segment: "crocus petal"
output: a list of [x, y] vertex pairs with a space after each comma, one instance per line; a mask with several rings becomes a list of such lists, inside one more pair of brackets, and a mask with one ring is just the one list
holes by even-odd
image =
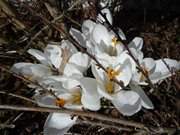
[[[105, 15], [107, 20], [108, 20], [111, 25], [113, 21], [112, 19], [112, 15], [109, 9], [107, 8], [105, 8], [101, 10], [102, 14], [104, 14]], [[101, 14], [98, 14], [97, 20], [101, 21], [102, 22], [106, 22], [106, 20], [104, 18]]]
[[95, 56], [100, 54], [105, 53], [109, 54], [109, 48], [108, 50], [109, 45], [108, 47], [107, 44], [106, 45], [102, 39], [100, 43], [101, 44], [96, 44], [95, 47], [95, 53], [94, 54]]
[[124, 50], [124, 47], [122, 43], [120, 43], [116, 45], [116, 49], [117, 53], [116, 55], [118, 56], [121, 55]]
[[130, 116], [138, 112], [141, 108], [141, 100], [139, 96], [136, 92], [132, 91], [122, 91], [122, 90], [118, 92], [114, 97], [112, 101], [113, 105], [124, 115]]
[[47, 79], [52, 79], [59, 82], [63, 82], [69, 79], [67, 78], [69, 77], [63, 76], [51, 75], [52, 76], [48, 76]]
[[37, 94], [34, 98], [39, 106], [46, 107], [55, 107], [55, 97], [54, 97], [50, 95], [44, 96], [38, 95]]
[[29, 49], [28, 52], [30, 54], [33, 56], [43, 64], [45, 65], [49, 65], [49, 63], [46, 57], [43, 52], [40, 51], [35, 49]]
[[73, 117], [73, 119], [69, 114], [61, 113], [52, 113], [47, 117], [44, 127], [44, 135], [64, 135], [75, 123], [77, 119], [77, 117]]
[[156, 64], [154, 60], [155, 59], [149, 58], [144, 58], [142, 63], [141, 63], [147, 71], [153, 72], [156, 66]]
[[53, 66], [57, 69], [59, 68], [61, 64], [62, 58], [61, 59], [62, 52], [60, 47], [55, 45], [49, 45], [45, 48], [44, 53], [51, 62]]
[[41, 64], [36, 64], [32, 65], [26, 68], [25, 69], [24, 67], [22, 72], [25, 72], [22, 74], [26, 74], [27, 73], [28, 75], [28, 72], [31, 73], [31, 77], [35, 79], [38, 78], [36, 79], [40, 79], [44, 77], [52, 74], [52, 73], [49, 67], [46, 66]]
[[49, 67], [46, 66], [41, 64], [24, 63], [23, 63], [16, 63], [16, 65], [15, 63], [11, 69], [11, 71], [16, 72], [14, 73], [20, 74], [29, 79], [34, 80], [38, 80], [44, 77], [45, 76], [51, 75], [52, 73]]
[[161, 80], [171, 76], [172, 75], [168, 68], [167, 68], [166, 64], [168, 65], [170, 69], [171, 69], [175, 68], [173, 69], [178, 70], [180, 69], [180, 62], [177, 61], [172, 59], [165, 58], [164, 61], [167, 63], [165, 64], [161, 59], [159, 60], [154, 61], [156, 62], [156, 67], [154, 73], [154, 74], [159, 73], [161, 73], [161, 75], [155, 77], [158, 77], [153, 79], [160, 80]]
[[[122, 66], [121, 64], [120, 71], [119, 75], [115, 78], [117, 78], [117, 80], [122, 81], [124, 84], [124, 86], [127, 86], [129, 83], [132, 77], [131, 64], [129, 60], [126, 60], [123, 64]], [[119, 69], [119, 65], [118, 68], [117, 66], [115, 70], [118, 70]]]
[[99, 110], [100, 108], [100, 97], [98, 92], [97, 91], [97, 83], [95, 79], [91, 78], [83, 78], [80, 80], [81, 84], [80, 85], [82, 89], [82, 96], [81, 101], [84, 107], [90, 110], [95, 111]]
[[130, 86], [133, 91], [137, 93], [140, 97], [141, 99], [141, 103], [143, 107], [149, 109], [153, 109], [154, 107], [151, 101], [140, 86], [133, 84], [130, 85]]
[[116, 63], [115, 61], [116, 65], [119, 63], [123, 63], [127, 60], [128, 60], [130, 65], [128, 66], [131, 66], [132, 70], [132, 72], [136, 71], [136, 64], [130, 55], [125, 51], [123, 51], [120, 55], [116, 57]]
[[17, 74], [21, 74], [22, 73], [22, 69], [30, 66], [34, 64], [31, 63], [21, 62], [20, 63], [16, 63], [11, 67], [11, 71]]
[[98, 68], [99, 67], [94, 64], [91, 65], [91, 70], [94, 76], [98, 82], [102, 82], [104, 79], [103, 73], [104, 71], [102, 69]]
[[80, 81], [79, 83], [78, 79], [73, 79], [72, 77], [70, 78], [69, 78], [65, 81], [63, 83], [63, 87], [67, 89], [72, 92], [71, 90], [74, 90], [72, 89], [80, 85]]
[[123, 31], [119, 28], [118, 29], [118, 35], [120, 36], [121, 40], [126, 40], [126, 37]]
[[86, 43], [85, 37], [79, 30], [72, 28], [70, 30], [70, 34], [72, 35], [74, 39], [76, 39], [77, 42], [84, 47], [85, 47]]
[[58, 93], [61, 92], [65, 92], [66, 91], [63, 87], [63, 83], [64, 79], [63, 81], [57, 80], [55, 80], [53, 76], [47, 76], [37, 82], [39, 83], [39, 84], [45, 88], [49, 90], [51, 90]]
[[105, 86], [104, 88], [104, 83], [99, 83], [97, 87], [98, 93], [102, 96], [100, 97], [104, 97], [109, 100], [113, 100], [114, 96], [113, 98], [113, 94], [109, 94], [106, 90]]
[[88, 38], [89, 38], [90, 33], [91, 33], [96, 23], [90, 20], [85, 20], [82, 25], [81, 29], [84, 35]]
[[88, 55], [80, 52], [77, 53], [73, 54], [70, 58], [68, 62], [69, 63], [74, 64], [77, 69], [79, 69], [82, 73], [83, 71], [84, 73], [85, 69], [86, 71], [89, 66], [89, 57], [87, 56]]
[[78, 52], [78, 50], [76, 48], [70, 41], [66, 40], [62, 40], [61, 42], [61, 46], [59, 46], [63, 49], [68, 49], [70, 52], [69, 51], [70, 55], [71, 55]]
[[129, 48], [135, 48], [137, 50], [141, 50], [143, 46], [143, 39], [139, 37], [135, 37], [128, 45]]
[[180, 62], [172, 59], [166, 58], [162, 59], [164, 60], [164, 62], [160, 59], [155, 61], [156, 63], [156, 70], [154, 71], [168, 72], [169, 72], [169, 70], [166, 65], [167, 64], [171, 70], [171, 68], [173, 68], [177, 70], [179, 70], [180, 68]]
[[106, 27], [100, 24], [97, 24], [92, 32], [92, 39], [96, 44], [100, 44], [102, 40], [106, 45], [109, 45], [111, 42], [111, 38]]
[[68, 63], [67, 63], [64, 69], [64, 73], [63, 71], [64, 75], [69, 76], [74, 76], [72, 75], [77, 76], [81, 77], [82, 76], [82, 72], [78, 69], [77, 68], [74, 64]]
[[106, 53], [100, 53], [102, 54], [97, 54], [96, 57], [103, 66], [106, 67], [112, 66], [113, 67], [119, 64], [120, 63], [121, 63], [120, 59], [118, 59], [119, 57], [118, 58], [115, 56], [111, 56]]
[[133, 48], [130, 48], [130, 50], [134, 57], [141, 63], [143, 61], [144, 55], [142, 51], [141, 50], [137, 50]]
[[[149, 77], [151, 81], [153, 84], [157, 83], [162, 80], [166, 78], [167, 77], [171, 76], [171, 74], [170, 73], [164, 74], [163, 74], [160, 72], [155, 72], [151, 74], [150, 73]], [[145, 82], [146, 85], [149, 83]]]

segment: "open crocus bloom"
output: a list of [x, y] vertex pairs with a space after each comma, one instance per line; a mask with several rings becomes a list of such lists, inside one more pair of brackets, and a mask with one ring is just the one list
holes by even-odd
[[[175, 70], [179, 70], [180, 68], [180, 62], [177, 61], [172, 59], [166, 58], [161, 59], [157, 60], [155, 60], [151, 58], [143, 58], [143, 53], [139, 50], [137, 49], [136, 51], [134, 48], [130, 48], [131, 51], [134, 56], [139, 62], [143, 71], [144, 71], [144, 74], [135, 68], [134, 67], [133, 74], [132, 81], [139, 84], [143, 85], [147, 85], [146, 79], [147, 81], [147, 75], [152, 82], [152, 83], [156, 83], [173, 75], [172, 69]], [[130, 58], [132, 65], [136, 65], [137, 66], [135, 62]]]
[[171, 76], [172, 74], [173, 76], [174, 70], [179, 70], [180, 68], [180, 62], [172, 59], [166, 58], [165, 58], [162, 60], [163, 59], [155, 60], [156, 66], [154, 71], [154, 75], [155, 73], [159, 73], [160, 71], [160, 76], [156, 77], [154, 77], [154, 82], [156, 82], [160, 80], [164, 79]]
[[[124, 115], [130, 116], [137, 112], [143, 107], [147, 108], [148, 109], [152, 109], [153, 107], [152, 103], [151, 102], [142, 89], [137, 85], [135, 85], [131, 84], [131, 91], [129, 91], [123, 90], [123, 88], [114, 82], [113, 83], [112, 79], [116, 79], [124, 84], [124, 87], [128, 85], [130, 83], [132, 75], [131, 64], [130, 60], [128, 58], [121, 63], [118, 63], [122, 60], [116, 60], [117, 58], [112, 59], [112, 57], [105, 56], [107, 57], [107, 61], [101, 61], [104, 66], [107, 67], [107, 73], [106, 73], [101, 69], [94, 65], [92, 65], [92, 71], [94, 75], [98, 82], [98, 91], [101, 96], [106, 98], [110, 100], [117, 109]], [[114, 65], [108, 66], [108, 64], [110, 62], [106, 62], [109, 60]]]
[[[55, 76], [49, 76], [46, 80], [46, 82], [49, 78], [51, 85], [55, 84], [54, 85], [55, 88], [58, 81], [61, 85], [62, 83], [63, 88], [56, 91], [53, 93], [58, 96], [50, 95], [38, 95], [36, 94], [35, 98], [39, 106], [52, 107], [64, 107], [70, 109], [81, 110], [83, 106], [86, 109], [93, 110], [91, 111], [96, 111], [100, 109], [100, 97], [97, 91], [97, 84], [95, 79], [91, 78], [84, 78], [78, 79], [75, 77], [67, 78], [69, 77]], [[51, 113], [46, 120], [44, 127], [44, 135], [64, 135], [75, 123], [77, 119], [77, 117], [73, 117], [73, 119], [69, 114], [59, 113]], [[51, 82], [53, 82], [54, 79], [54, 83]]]
[[[100, 109], [100, 97], [97, 91], [97, 83], [95, 79], [91, 78], [82, 78], [70, 77], [72, 78], [57, 76], [52, 76], [48, 78], [50, 79], [54, 79], [54, 82], [57, 82], [62, 83], [62, 87], [64, 88], [55, 91], [56, 97], [52, 95], [48, 95], [42, 96], [38, 95], [37, 94], [35, 98], [38, 104], [42, 106], [57, 106], [64, 107], [70, 109], [82, 109], [82, 107], [86, 108], [87, 109], [95, 111]], [[55, 84], [57, 83], [51, 83], [51, 85]]]
[[121, 88], [122, 87], [116, 84], [116, 83], [112, 81], [112, 79], [116, 79], [116, 80], [121, 82], [124, 87], [128, 85], [130, 81], [132, 76], [131, 65], [130, 61], [128, 59], [124, 61], [121, 62], [121, 59], [119, 59], [115, 57], [111, 57], [108, 55], [103, 55], [103, 59], [101, 60], [101, 64], [106, 68], [107, 72], [107, 73], [103, 70], [99, 68], [94, 64], [92, 64], [92, 70], [93, 74], [97, 80], [99, 85], [98, 86], [98, 92], [104, 97], [110, 100], [114, 99], [113, 98], [113, 95], [117, 93]]
[[52, 72], [50, 68], [42, 64], [36, 64], [21, 62], [23, 63], [18, 63], [14, 64], [12, 68], [11, 67], [11, 71], [17, 74], [23, 75], [26, 78], [30, 80], [36, 81], [40, 79], [45, 76], [47, 76], [52, 74]]
[[[179, 70], [180, 68], [180, 63], [178, 61], [171, 59], [167, 58], [156, 60], [155, 60], [151, 58], [144, 58], [139, 61], [139, 62], [145, 74], [137, 70], [133, 73], [132, 82], [134, 82], [143, 85], [147, 85], [146, 79], [147, 81], [147, 75], [152, 82], [152, 83], [156, 83], [171, 76], [173, 72], [171, 72], [172, 69]], [[168, 68], [167, 66], [168, 64]], [[170, 71], [169, 69], [170, 67]]]
[[[143, 52], [141, 50], [143, 45], [143, 41], [142, 38], [137, 37], [133, 39], [133, 41], [128, 44], [129, 49], [133, 55], [139, 62], [141, 66], [141, 67], [145, 74], [144, 74], [135, 68], [136, 67], [137, 67], [136, 63], [134, 61], [130, 56], [129, 59], [131, 61], [132, 67], [133, 76], [132, 77], [132, 82], [137, 83], [143, 85], [147, 85], [147, 81], [146, 83], [147, 77], [147, 75], [152, 82], [153, 83], [157, 83], [157, 82], [162, 80], [172, 75], [173, 72], [170, 72], [173, 70], [171, 69], [178, 70], [180, 69], [180, 62], [177, 61], [172, 59], [167, 58], [156, 60], [155, 60], [151, 58], [144, 58]], [[125, 50], [123, 53], [127, 53], [128, 54]]]
[[[124, 48], [121, 42], [119, 41], [118, 40], [113, 31], [109, 31], [104, 25], [97, 23], [94, 22], [90, 20], [85, 20], [82, 26], [82, 33], [79, 31], [73, 28], [71, 28], [70, 33], [82, 46], [87, 48], [89, 52], [90, 52], [97, 55], [101, 53], [106, 53], [111, 56], [117, 56], [122, 52]], [[125, 39], [126, 39], [124, 34], [121, 29], [118, 29], [119, 36], [124, 40]]]
[[115, 56], [119, 55], [122, 51], [123, 50], [123, 46], [121, 42], [119, 41], [118, 40], [114, 33], [112, 31], [108, 31], [108, 29], [104, 26], [100, 24], [97, 24], [94, 28], [91, 34], [91, 39], [92, 43], [93, 43], [97, 46], [96, 50], [98, 54], [99, 51], [99, 53], [103, 53], [104, 52], [110, 55], [111, 56]]
[[44, 127], [44, 135], [63, 135], [75, 124], [78, 117], [72, 117], [71, 115], [63, 113], [52, 113], [47, 117]]
[[87, 55], [77, 51], [72, 44], [68, 41], [62, 41], [61, 44], [61, 46], [49, 44], [44, 50], [44, 53], [38, 50], [34, 49], [30, 49], [29, 48], [28, 53], [34, 56], [41, 64], [23, 63], [17, 63], [13, 65], [12, 70], [13, 72], [24, 75], [26, 77], [36, 80], [38, 80], [44, 76], [53, 75], [54, 73], [59, 74], [64, 74], [67, 76], [75, 75], [82, 76], [83, 72], [87, 71], [86, 70], [89, 66], [89, 59]]

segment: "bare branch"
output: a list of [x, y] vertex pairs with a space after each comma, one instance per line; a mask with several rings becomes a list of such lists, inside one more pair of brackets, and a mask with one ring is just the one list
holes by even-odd
[[43, 107], [28, 107], [20, 106], [4, 105], [0, 105], [0, 109], [7, 110], [25, 111], [38, 112], [43, 112], [56, 113], [54, 112], [59, 113], [68, 113], [66, 114], [81, 116], [89, 118], [97, 119], [102, 121], [106, 121], [112, 123], [114, 123], [126, 126], [138, 128], [143, 129], [147, 128], [144, 126], [146, 125], [137, 122], [127, 121], [128, 120], [123, 120], [116, 118], [112, 118], [108, 116], [102, 115], [95, 112], [83, 111], [72, 110], [68, 109], [55, 107], [51, 108]]

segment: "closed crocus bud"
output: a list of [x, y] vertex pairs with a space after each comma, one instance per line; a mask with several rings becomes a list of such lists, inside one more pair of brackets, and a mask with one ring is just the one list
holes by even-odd
[[43, 134], [46, 135], [63, 135], [75, 124], [78, 117], [72, 117], [71, 115], [63, 113], [51, 113], [47, 118], [45, 123], [44, 128]]

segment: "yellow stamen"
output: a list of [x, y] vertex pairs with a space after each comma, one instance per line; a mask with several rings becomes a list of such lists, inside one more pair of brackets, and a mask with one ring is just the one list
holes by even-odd
[[56, 102], [56, 106], [63, 107], [64, 106], [66, 101], [64, 99], [60, 98], [58, 98], [57, 100], [56, 98], [55, 104]]
[[79, 92], [75, 92], [77, 93], [73, 93], [72, 96], [73, 96], [72, 101], [74, 104], [81, 104], [81, 93]]
[[106, 84], [105, 83], [105, 88], [108, 93], [111, 94], [114, 92], [114, 82], [111, 80], [113, 79], [118, 75], [120, 74], [120, 70], [115, 71], [115, 70], [109, 67], [107, 69], [107, 74], [108, 80]]
[[120, 74], [120, 71], [119, 70], [115, 71], [115, 70], [109, 67], [107, 69], [107, 75], [110, 80], [113, 80], [111, 79], [116, 78], [114, 77]]
[[118, 41], [118, 38], [114, 37], [112, 39], [112, 46], [116, 47], [115, 46], [121, 41]]
[[114, 82], [110, 81], [109, 81], [105, 84], [105, 88], [108, 93], [111, 94], [114, 92]]
[[144, 75], [141, 71], [140, 81], [143, 81], [147, 78], [145, 77], [149, 75], [149, 71], [144, 67], [142, 68], [144, 73], [146, 74]]

